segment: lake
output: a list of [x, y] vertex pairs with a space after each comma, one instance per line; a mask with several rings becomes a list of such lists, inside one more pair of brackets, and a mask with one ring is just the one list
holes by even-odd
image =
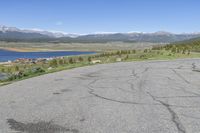
[[78, 55], [91, 54], [95, 54], [95, 52], [90, 52], [74, 51], [62, 51], [40, 52], [17, 52], [13, 51], [3, 50], [0, 49], [0, 62], [14, 61], [15, 60], [21, 58], [28, 58], [30, 59], [45, 58], [57, 57], [68, 56]]

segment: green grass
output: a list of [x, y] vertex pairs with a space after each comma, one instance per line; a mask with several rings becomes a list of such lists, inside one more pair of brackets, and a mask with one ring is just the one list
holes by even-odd
[[[102, 61], [101, 64], [115, 63], [116, 62], [116, 58], [120, 58], [125, 62], [141, 61], [156, 60], [170, 60], [188, 58], [200, 58], [200, 53], [195, 53], [193, 52], [189, 55], [185, 54], [177, 53], [174, 54], [169, 51], [163, 50], [149, 50], [145, 54], [143, 50], [138, 50], [136, 54], [125, 54], [118, 55], [116, 54], [110, 56], [96, 57], [95, 56], [95, 55], [87, 55], [81, 56], [83, 59], [83, 61], [81, 62], [70, 64], [69, 63], [67, 64], [59, 65], [51, 70], [48, 70], [49, 64], [44, 64], [28, 65], [18, 64], [20, 70], [27, 69], [31, 69], [34, 67], [40, 67], [46, 71], [42, 73], [40, 73], [32, 74], [25, 77], [19, 78], [21, 79], [17, 79], [10, 81], [4, 81], [0, 82], [0, 86], [2, 85], [6, 85], [14, 82], [30, 78], [46, 74], [67, 70], [75, 68], [93, 65], [95, 64], [92, 64], [87, 60], [89, 56], [93, 57], [91, 58], [93, 59], [97, 59]], [[1, 65], [0, 67], [0, 71], [3, 67], [5, 70], [9, 68], [6, 67]], [[76, 60], [79, 58], [76, 56], [71, 58]], [[12, 73], [16, 71], [12, 68], [11, 71]], [[128, 55], [128, 59], [127, 56], [127, 55]]]
[[7, 85], [17, 81], [19, 81], [31, 78], [43, 75], [57, 72], [65, 70], [67, 70], [75, 68], [87, 66], [91, 65], [92, 64], [84, 63], [81, 63], [77, 64], [72, 64], [65, 66], [67, 65], [63, 66], [65, 65], [57, 67], [51, 70], [41, 73], [33, 74], [25, 77], [19, 78], [21, 79], [17, 79], [10, 81], [6, 81], [0, 82], [0, 86]]

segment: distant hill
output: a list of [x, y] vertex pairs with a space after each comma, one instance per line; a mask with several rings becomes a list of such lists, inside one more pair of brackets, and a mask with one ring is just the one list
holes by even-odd
[[153, 50], [162, 50], [160, 49], [170, 50], [174, 53], [183, 53], [185, 54], [186, 52], [190, 53], [190, 51], [196, 52], [200, 52], [200, 37], [196, 38], [195, 38], [183, 41], [176, 42], [172, 43], [162, 46], [161, 45], [153, 46]]
[[13, 42], [11, 41], [16, 41], [21, 42], [19, 41], [26, 42], [55, 42], [59, 43], [63, 42], [70, 43], [97, 43], [118, 42], [140, 42], [161, 43], [170, 43], [180, 41], [182, 41], [195, 38], [200, 37], [200, 33], [182, 34], [176, 34], [165, 32], [145, 33], [139, 33], [135, 32], [129, 33], [103, 33], [95, 34], [83, 35], [69, 34], [61, 32], [54, 32], [39, 30], [24, 30], [17, 28], [14, 27], [0, 26], [0, 41], [8, 41]]
[[70, 34], [59, 32], [54, 32], [39, 30], [25, 30], [14, 27], [0, 26], [0, 41], [14, 41], [37, 42], [48, 42], [55, 41], [59, 38], [64, 37], [72, 37], [72, 38], [77, 35]]
[[88, 42], [96, 42], [94, 41], [103, 42], [113, 42], [117, 41], [128, 42], [143, 42], [160, 43], [168, 43], [180, 41], [186, 40], [198, 37], [200, 37], [200, 34], [175, 34], [164, 32], [158, 32], [154, 33], [124, 33], [106, 34], [96, 34], [81, 36], [76, 37], [78, 38], [73, 38], [76, 40]]
[[171, 43], [177, 47], [180, 47], [188, 49], [191, 49], [192, 51], [196, 51], [200, 52], [200, 37], [196, 38], [184, 41], [173, 43]]
[[15, 41], [34, 41], [45, 40], [49, 41], [47, 40], [52, 39], [48, 36], [36, 33], [24, 33], [15, 31], [9, 32], [11, 31], [7, 32], [4, 32], [0, 31], [0, 40], [3, 41], [12, 41], [10, 42]]

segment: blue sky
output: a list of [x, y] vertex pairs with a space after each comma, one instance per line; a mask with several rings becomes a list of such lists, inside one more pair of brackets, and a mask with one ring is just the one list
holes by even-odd
[[0, 0], [1, 7], [0, 8], [0, 25], [14, 26], [20, 28], [28, 28], [30, 29], [35, 28], [47, 30], [62, 31], [70, 33], [79, 33], [83, 34], [87, 33], [104, 32], [120, 32], [139, 31], [143, 32], [166, 31], [179, 33], [184, 32], [195, 32], [200, 31], [200, 7], [199, 9], [200, 1], [198, 0]]

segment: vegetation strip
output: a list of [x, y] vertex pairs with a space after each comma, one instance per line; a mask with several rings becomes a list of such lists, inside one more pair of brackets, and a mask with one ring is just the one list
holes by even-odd
[[[1, 64], [0, 67], [0, 85], [3, 85], [8, 84], [13, 82], [41, 75], [60, 71], [75, 68], [80, 67], [97, 64], [102, 64], [118, 62], [125, 61], [134, 61], [155, 60], [166, 60], [182, 58], [200, 58], [200, 53], [195, 52], [194, 53], [192, 49], [188, 49], [183, 45], [180, 49], [180, 46], [174, 45], [168, 45], [164, 46], [156, 46], [151, 49], [139, 50], [123, 50], [113, 51], [91, 55], [75, 56], [54, 58], [50, 60], [42, 59], [35, 62], [31, 60], [27, 59], [17, 60], [14, 62], [6, 64]], [[177, 50], [174, 50], [174, 46], [175, 48]]]

